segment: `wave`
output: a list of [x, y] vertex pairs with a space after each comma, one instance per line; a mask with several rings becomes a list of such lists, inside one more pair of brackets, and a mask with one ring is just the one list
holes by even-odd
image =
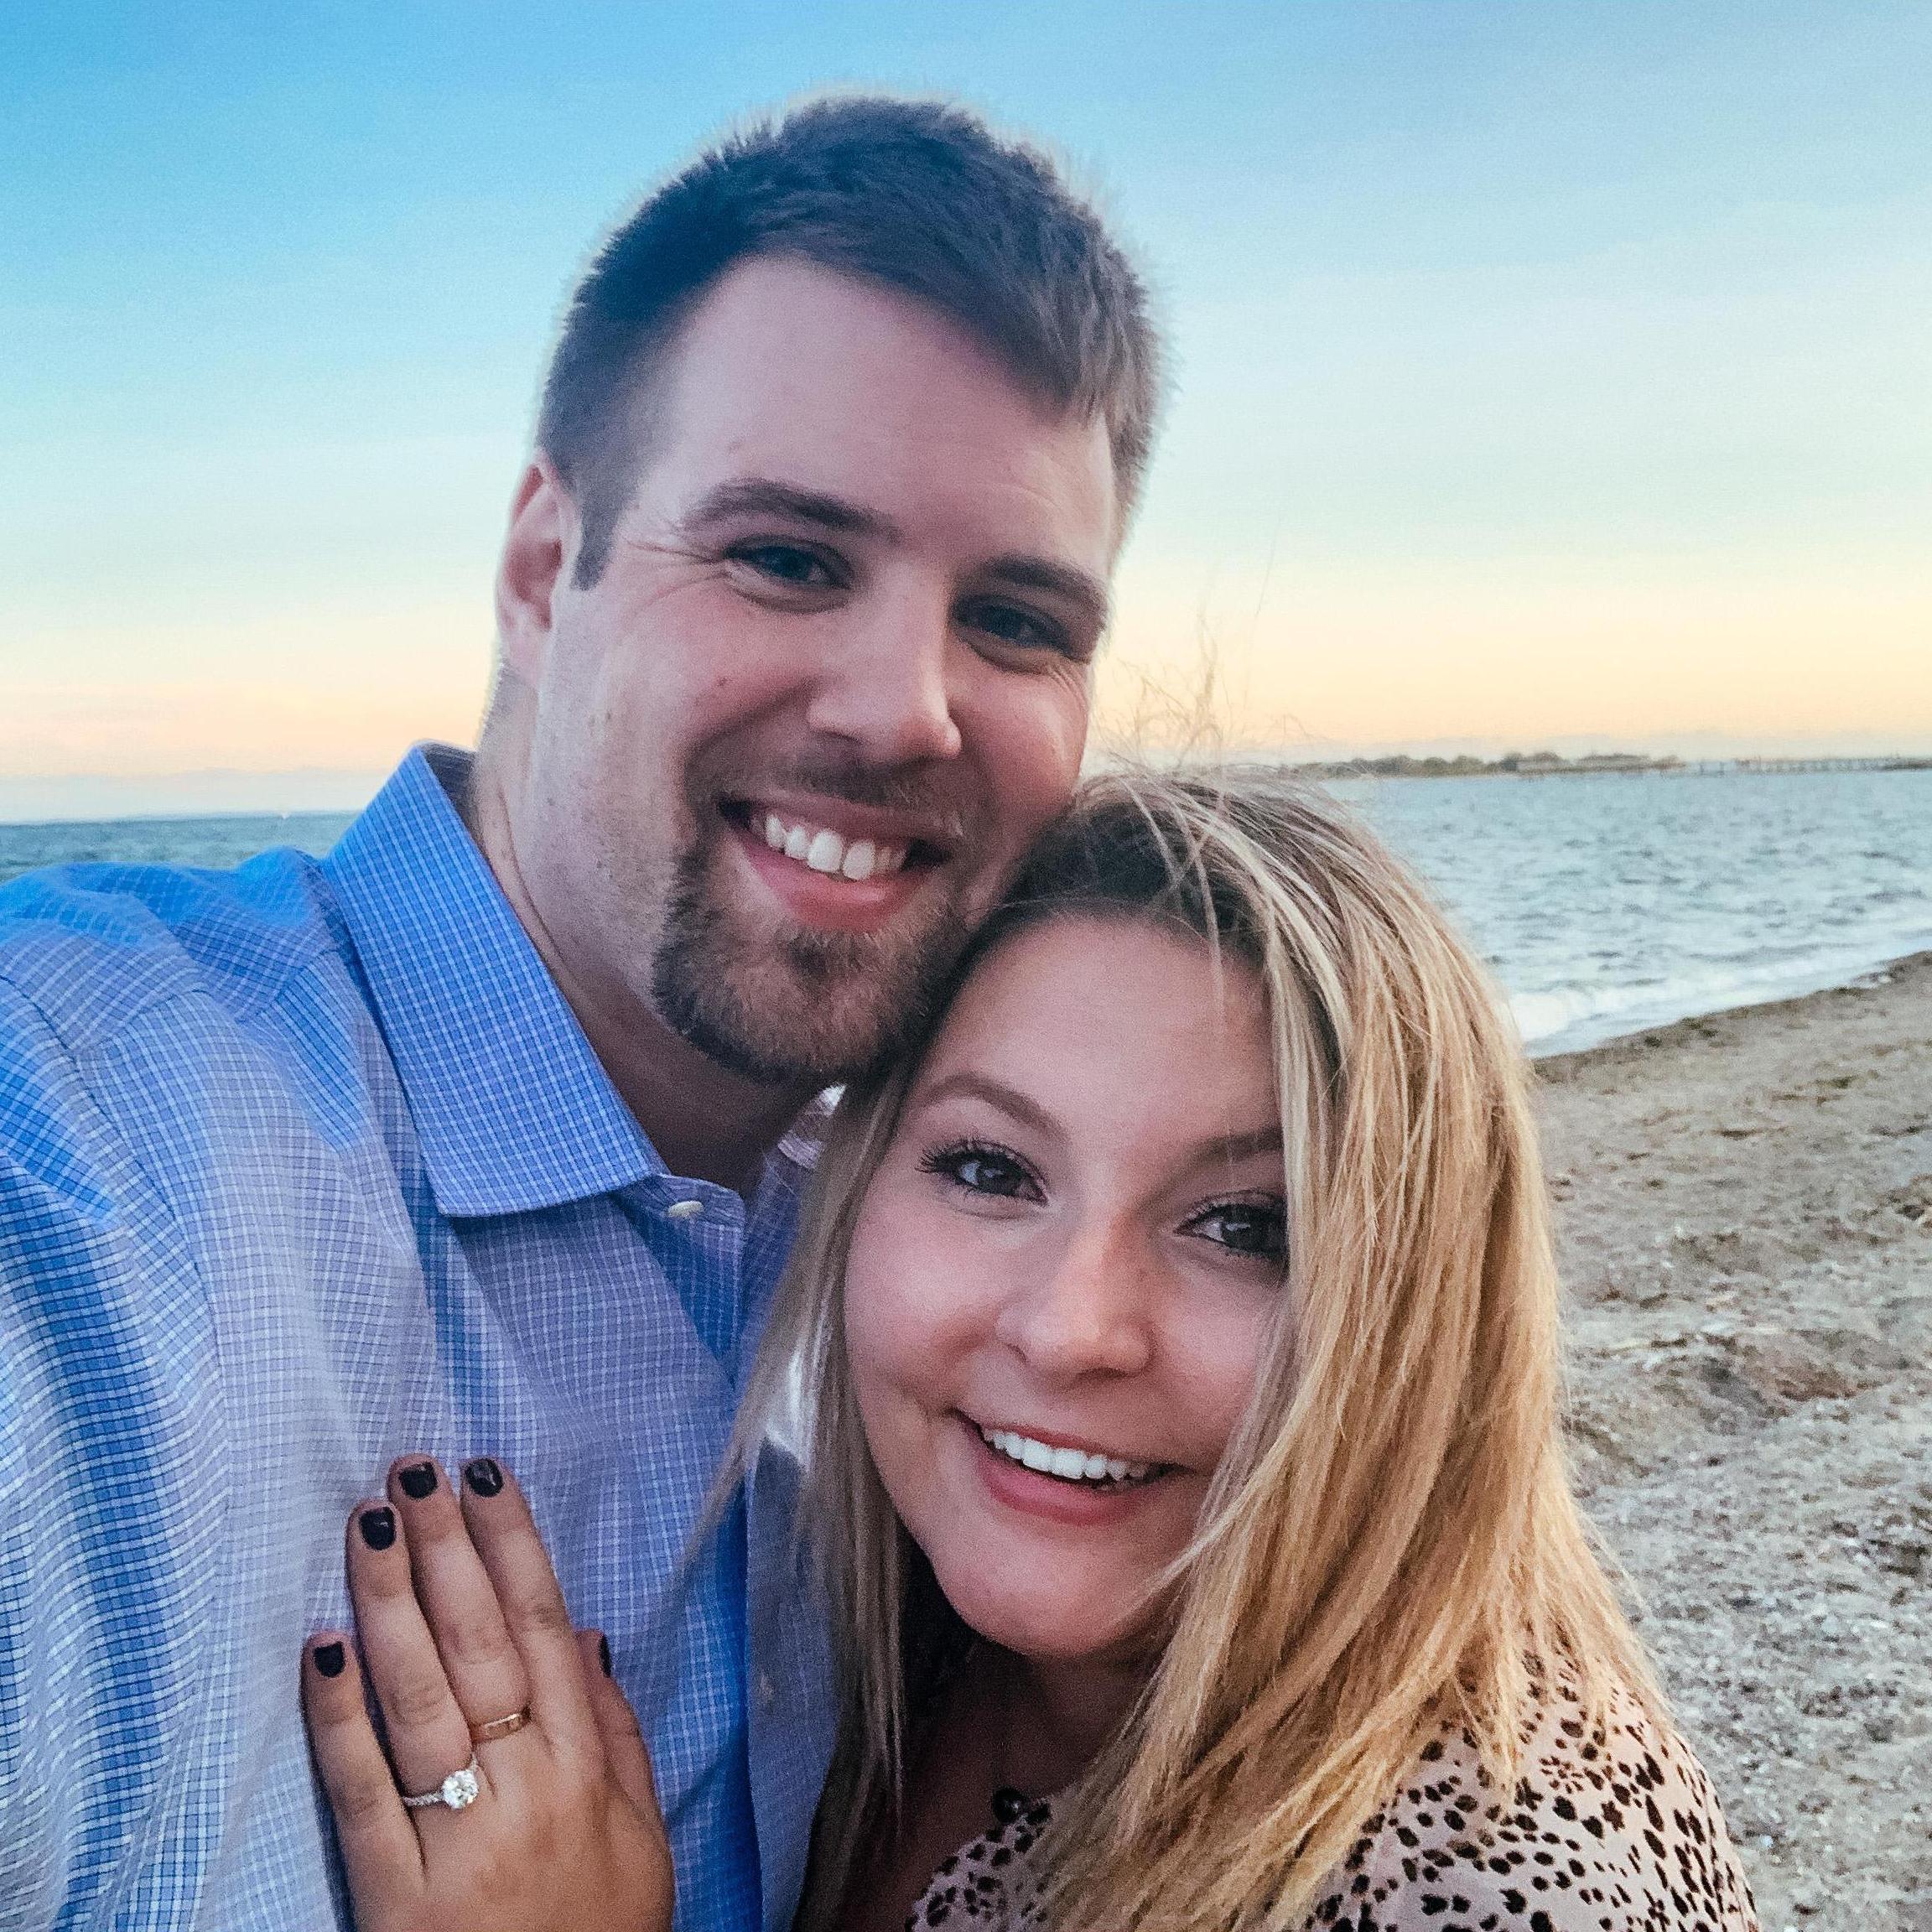
[[1857, 942], [1820, 950], [1809, 958], [1722, 965], [1680, 972], [1650, 984], [1600, 985], [1511, 995], [1508, 1001], [1526, 1050], [1533, 1058], [1581, 1051], [1628, 1036], [1711, 1013], [1772, 1003], [1852, 983], [1901, 958], [1932, 948], [1932, 926], [1863, 935]]

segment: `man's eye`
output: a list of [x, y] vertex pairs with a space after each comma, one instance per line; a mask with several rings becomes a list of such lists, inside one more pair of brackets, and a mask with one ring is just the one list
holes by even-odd
[[994, 602], [976, 602], [962, 608], [960, 620], [969, 627], [1015, 648], [1028, 651], [1050, 651], [1063, 655], [1073, 655], [1073, 646], [1062, 627], [1041, 615], [1015, 605]]
[[812, 550], [799, 546], [781, 543], [765, 543], [739, 548], [730, 553], [734, 560], [745, 563], [764, 576], [787, 584], [807, 588], [824, 588], [834, 585], [839, 581], [824, 558]]
[[1204, 1238], [1240, 1256], [1264, 1259], [1278, 1265], [1286, 1259], [1285, 1212], [1280, 1205], [1269, 1202], [1228, 1202], [1207, 1208], [1185, 1224], [1184, 1232]]
[[969, 1193], [990, 1198], [1038, 1198], [1038, 1184], [1025, 1163], [1005, 1149], [975, 1143], [960, 1143], [933, 1150], [921, 1159], [922, 1171], [939, 1176]]

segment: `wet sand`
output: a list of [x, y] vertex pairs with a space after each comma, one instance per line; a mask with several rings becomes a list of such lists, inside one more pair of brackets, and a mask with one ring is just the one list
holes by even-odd
[[1572, 1451], [1590, 1513], [1627, 1576], [1640, 1625], [1681, 1722], [1717, 1782], [1769, 1932], [1789, 1927], [1932, 1932], [1932, 953], [1897, 963], [1857, 986], [1696, 1020], [1540, 1065], [1540, 1099], [1569, 1296]]

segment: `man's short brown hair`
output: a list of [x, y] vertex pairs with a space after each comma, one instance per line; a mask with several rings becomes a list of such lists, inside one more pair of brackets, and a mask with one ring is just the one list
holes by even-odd
[[1041, 152], [995, 135], [981, 119], [955, 106], [883, 96], [819, 101], [728, 138], [650, 196], [608, 239], [574, 291], [545, 383], [537, 437], [577, 505], [583, 528], [575, 579], [586, 585], [600, 575], [614, 529], [631, 495], [639, 458], [636, 398], [657, 359], [706, 291], [736, 262], [761, 256], [792, 257], [891, 288], [927, 304], [986, 346], [1026, 389], [1066, 412], [1102, 417], [1108, 427], [1123, 518], [1132, 503], [1148, 456], [1159, 395], [1159, 348], [1143, 283], [1089, 205], [1074, 195]]

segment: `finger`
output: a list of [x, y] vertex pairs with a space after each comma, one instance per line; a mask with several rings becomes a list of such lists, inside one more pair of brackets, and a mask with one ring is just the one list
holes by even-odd
[[505, 1620], [528, 1673], [530, 1704], [536, 1721], [558, 1748], [590, 1753], [597, 1749], [597, 1730], [579, 1666], [574, 1629], [550, 1561], [519, 1488], [497, 1462], [485, 1457], [465, 1465], [462, 1508], [475, 1549], [493, 1584]]
[[469, 1727], [477, 1727], [521, 1712], [529, 1701], [528, 1675], [507, 1628], [489, 1576], [475, 1551], [458, 1500], [434, 1460], [411, 1456], [392, 1464], [387, 1484], [392, 1504], [402, 1519], [417, 1600], [443, 1664], [449, 1686]]
[[317, 1770], [333, 1814], [349, 1881], [365, 1923], [381, 1922], [384, 1907], [411, 1897], [420, 1889], [423, 1872], [418, 1841], [369, 1716], [352, 1648], [340, 1633], [324, 1633], [307, 1646], [301, 1674], [302, 1703]]
[[347, 1566], [363, 1665], [380, 1705], [394, 1770], [404, 1790], [414, 1794], [434, 1789], [446, 1775], [469, 1763], [471, 1749], [466, 1722], [453, 1695], [433, 1637], [417, 1603], [403, 1527], [393, 1507], [372, 1502], [359, 1507], [349, 1523]]
[[659, 1831], [664, 1829], [650, 1759], [636, 1716], [629, 1701], [610, 1673], [609, 1644], [601, 1633], [588, 1630], [577, 1633], [580, 1668], [608, 1767], [623, 1792]]

